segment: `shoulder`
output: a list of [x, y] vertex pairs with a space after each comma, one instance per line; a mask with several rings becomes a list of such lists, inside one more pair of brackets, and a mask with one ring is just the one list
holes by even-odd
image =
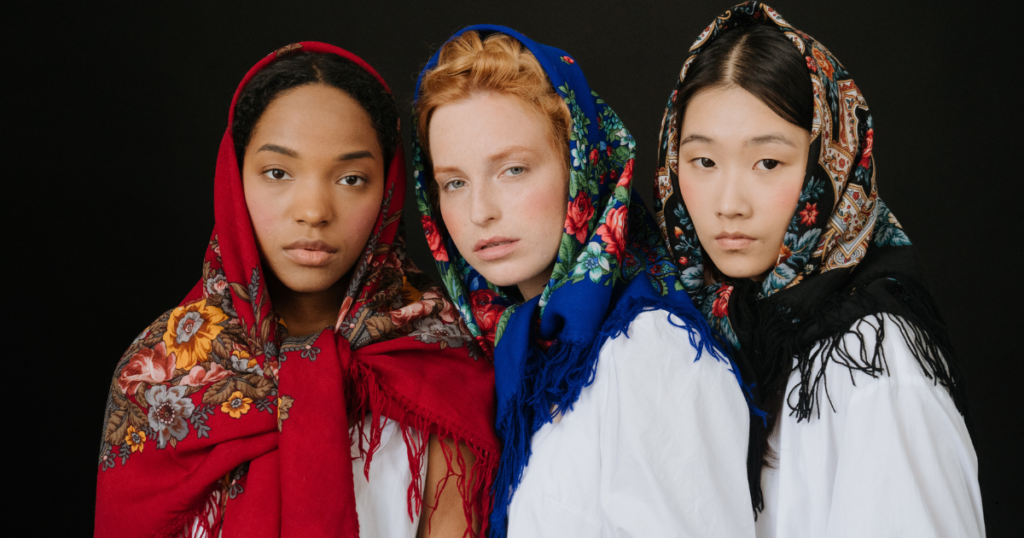
[[941, 364], [945, 370], [945, 358], [941, 357], [937, 349], [928, 345], [927, 339], [916, 326], [904, 318], [890, 314], [881, 313], [866, 316], [853, 322], [842, 338], [834, 343], [823, 341], [818, 344], [818, 349], [827, 352], [830, 359], [826, 369], [847, 368], [853, 372], [853, 380], [865, 376], [876, 377], [886, 384], [922, 384], [935, 385], [934, 378], [925, 370], [926, 364]]
[[736, 385], [735, 370], [730, 360], [724, 356], [711, 353], [709, 345], [704, 345], [702, 333], [708, 334], [706, 330], [702, 331], [699, 322], [691, 322], [662, 309], [651, 309], [639, 313], [630, 324], [627, 330], [605, 341], [601, 350], [599, 367], [627, 367], [631, 370], [644, 370], [656, 375], [666, 375], [670, 373], [680, 373], [693, 377], [717, 377]]

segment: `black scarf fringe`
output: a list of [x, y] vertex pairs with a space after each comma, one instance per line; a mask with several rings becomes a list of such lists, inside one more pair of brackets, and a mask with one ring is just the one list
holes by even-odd
[[[826, 374], [828, 363], [834, 362], [848, 369], [851, 381], [855, 384], [854, 371], [876, 378], [888, 374], [883, 342], [887, 336], [883, 316], [888, 314], [928, 379], [946, 388], [968, 425], [964, 379], [944, 321], [930, 292], [916, 275], [891, 273], [886, 275], [873, 275], [867, 284], [858, 286], [857, 277], [851, 287], [817, 301], [791, 300], [756, 299], [756, 283], [738, 283], [730, 307], [730, 317], [742, 348], [737, 351], [760, 382], [760, 407], [768, 412], [768, 419], [759, 432], [751, 432], [751, 451], [748, 468], [755, 514], [763, 509], [760, 481], [760, 469], [776, 466], [776, 457], [769, 444], [785, 405], [798, 422], [820, 416], [823, 403], [835, 410], [828, 393]], [[799, 380], [787, 394], [786, 388], [794, 369], [799, 373]], [[868, 334], [874, 335], [874, 345], [866, 346]], [[847, 337], [852, 337], [857, 344], [847, 346]]]

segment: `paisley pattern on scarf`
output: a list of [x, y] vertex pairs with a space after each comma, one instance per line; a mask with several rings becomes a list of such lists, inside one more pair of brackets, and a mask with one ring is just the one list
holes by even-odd
[[[499, 450], [493, 434], [493, 372], [489, 361], [477, 361], [481, 354], [456, 310], [437, 287], [407, 259], [399, 226], [405, 187], [404, 155], [400, 144], [386, 170], [385, 194], [371, 236], [352, 276], [334, 331], [328, 330], [299, 339], [288, 337], [286, 324], [274, 314], [245, 201], [230, 126], [238, 96], [251, 78], [279, 56], [300, 51], [337, 54], [361, 66], [388, 88], [376, 72], [355, 55], [324, 43], [304, 42], [278, 50], [251, 69], [236, 92], [228, 128], [221, 145], [215, 182], [216, 226], [206, 252], [200, 281], [178, 307], [166, 312], [137, 337], [117, 365], [109, 393], [100, 450], [97, 535], [118, 534], [114, 530], [130, 524], [132, 535], [191, 535], [195, 519], [213, 537], [232, 513], [246, 513], [248, 503], [277, 498], [280, 503], [265, 507], [267, 516], [284, 520], [235, 522], [232, 533], [260, 524], [277, 525], [283, 535], [320, 535], [322, 530], [357, 530], [349, 443], [358, 442], [367, 474], [385, 417], [401, 424], [413, 477], [408, 496], [410, 517], [422, 507], [420, 470], [428, 433], [466, 444], [475, 455], [474, 482], [459, 486], [467, 517], [483, 518], [489, 510], [488, 490]], [[292, 501], [314, 507], [327, 503], [322, 515], [292, 526], [281, 526], [289, 511], [284, 491]], [[149, 509], [144, 522], [126, 515], [144, 508], [139, 499], [157, 497], [163, 504]], [[446, 449], [450, 468], [466, 474], [466, 461]], [[365, 420], [372, 421], [369, 435], [349, 440], [349, 422], [361, 432]], [[248, 500], [242, 493], [255, 490], [260, 494]], [[301, 478], [314, 468], [317, 479]]]
[[677, 189], [678, 132], [681, 120], [675, 116], [675, 98], [695, 57], [724, 32], [741, 25], [769, 24], [779, 29], [805, 58], [814, 93], [814, 114], [810, 162], [815, 164], [806, 175], [798, 204], [786, 234], [777, 264], [761, 285], [759, 296], [763, 298], [793, 287], [812, 276], [839, 269], [851, 269], [862, 261], [870, 245], [910, 245], [899, 223], [878, 196], [872, 153], [873, 125], [866, 101], [842, 64], [822, 45], [806, 34], [792, 27], [772, 8], [760, 2], [748, 2], [734, 7], [720, 16], [704, 30], [691, 47], [663, 115], [655, 193], [656, 219], [682, 275], [682, 281], [712, 324], [738, 346], [737, 340], [727, 318], [728, 284], [704, 285], [704, 253], [687, 210]]
[[[606, 340], [626, 331], [636, 315], [647, 309], [663, 309], [683, 320], [679, 330], [687, 331], [699, 358], [706, 349], [716, 360], [729, 361], [710, 332], [710, 328], [687, 296], [651, 215], [641, 201], [630, 196], [636, 143], [611, 108], [590, 89], [577, 62], [563, 51], [533, 41], [509, 28], [486, 25], [463, 28], [453, 38], [469, 31], [506, 33], [522, 43], [539, 61], [553, 87], [569, 109], [572, 125], [569, 137], [570, 171], [567, 215], [552, 275], [541, 295], [519, 305], [470, 267], [449, 237], [439, 231], [428, 196], [428, 183], [435, 181], [419, 140], [413, 139], [417, 198], [428, 240], [444, 282], [472, 333], [484, 345], [494, 345], [498, 409], [497, 432], [503, 443], [501, 462], [493, 490], [494, 506], [491, 516], [491, 536], [505, 536], [509, 504], [529, 459], [532, 435], [552, 418], [552, 408], [569, 412], [584, 388], [592, 383], [600, 349]], [[439, 52], [431, 58], [420, 77], [437, 65]], [[742, 387], [737, 368], [732, 369]]]

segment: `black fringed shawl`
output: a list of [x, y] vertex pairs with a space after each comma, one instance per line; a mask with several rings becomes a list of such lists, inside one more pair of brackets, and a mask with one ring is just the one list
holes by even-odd
[[[748, 380], [756, 380], [756, 399], [769, 416], [767, 422], [752, 425], [748, 473], [755, 512], [764, 508], [760, 488], [760, 470], [772, 460], [767, 441], [786, 405], [798, 421], [812, 419], [828, 401], [825, 372], [830, 361], [875, 377], [887, 375], [882, 340], [887, 336], [904, 338], [928, 378], [948, 389], [960, 413], [967, 414], [963, 382], [944, 321], [925, 282], [922, 266], [905, 232], [877, 193], [873, 157], [873, 126], [866, 102], [846, 69], [824, 46], [789, 24], [768, 5], [749, 1], [728, 10], [703, 31], [691, 48], [667, 106], [662, 126], [655, 200], [658, 222], [689, 293], [709, 321], [735, 348], [734, 358]], [[815, 99], [812, 142], [802, 191], [775, 267], [761, 283], [745, 279], [705, 285], [704, 253], [677, 186], [677, 158], [680, 121], [676, 114], [675, 99], [696, 56], [726, 31], [754, 25], [767, 25], [783, 33], [805, 59]], [[875, 331], [875, 346], [851, 352], [844, 343], [849, 334], [865, 343], [865, 331]], [[886, 335], [881, 315], [890, 313], [901, 335]], [[795, 368], [800, 379], [787, 394], [787, 384]]]

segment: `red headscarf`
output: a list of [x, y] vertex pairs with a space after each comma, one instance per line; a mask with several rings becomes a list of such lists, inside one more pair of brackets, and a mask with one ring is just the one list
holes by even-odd
[[[484, 522], [490, 507], [489, 491], [500, 449], [493, 431], [495, 408], [493, 367], [482, 360], [456, 310], [405, 257], [399, 226], [405, 187], [404, 156], [400, 142], [388, 168], [383, 204], [363, 257], [355, 268], [335, 331], [327, 330], [302, 342], [283, 339], [286, 333], [272, 309], [244, 196], [231, 128], [235, 103], [248, 80], [278, 57], [298, 50], [336, 54], [357, 64], [385, 84], [378, 74], [360, 58], [329, 44], [305, 42], [285, 47], [263, 59], [249, 71], [236, 92], [218, 157], [215, 182], [215, 229], [204, 261], [202, 278], [179, 306], [163, 315], [136, 339], [118, 364], [108, 399], [99, 465], [96, 519], [96, 536], [189, 536], [199, 528], [214, 537], [222, 528], [229, 536], [359, 536], [350, 448], [357, 441], [365, 457], [367, 477], [372, 453], [379, 444], [383, 416], [401, 424], [413, 478], [409, 488], [409, 516], [421, 507], [420, 471], [428, 434], [462, 444], [476, 456], [472, 482], [452, 481], [461, 493], [467, 521], [475, 514]], [[445, 449], [450, 471], [468, 472], [464, 458]], [[370, 435], [350, 440], [350, 428], [360, 432], [364, 420], [372, 420]]]

